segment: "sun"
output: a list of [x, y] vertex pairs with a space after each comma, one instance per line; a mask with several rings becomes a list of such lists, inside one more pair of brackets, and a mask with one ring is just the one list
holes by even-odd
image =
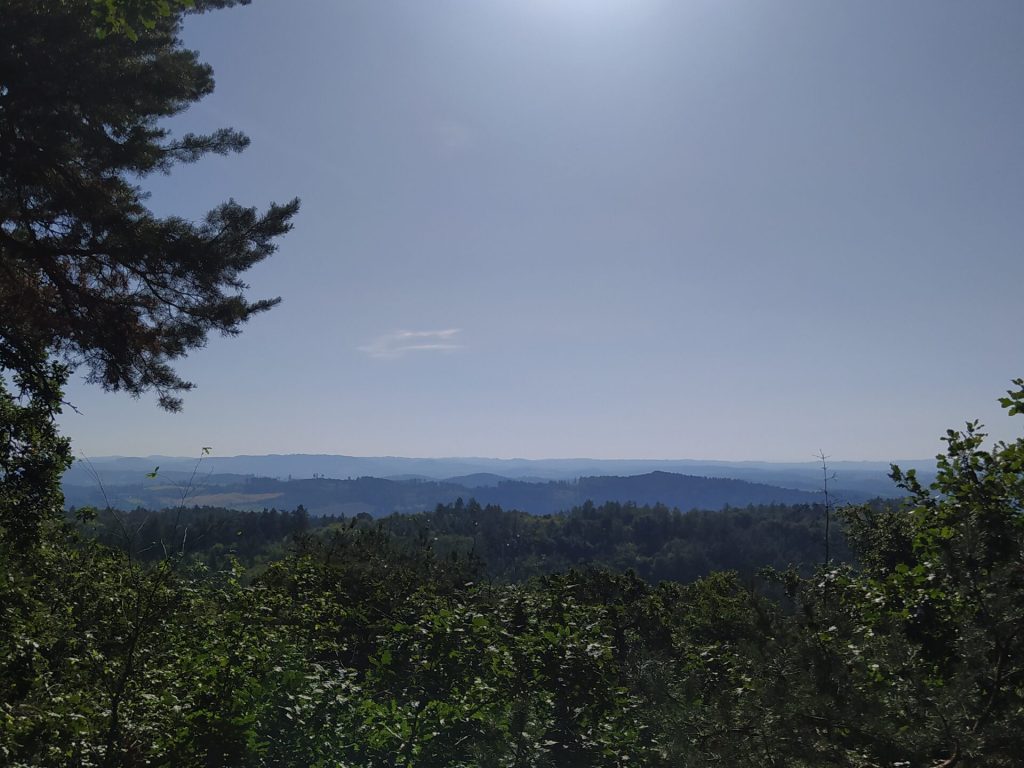
[[518, 4], [527, 14], [552, 23], [580, 26], [596, 26], [611, 25], [647, 13], [656, 6], [661, 4], [661, 0], [521, 0]]

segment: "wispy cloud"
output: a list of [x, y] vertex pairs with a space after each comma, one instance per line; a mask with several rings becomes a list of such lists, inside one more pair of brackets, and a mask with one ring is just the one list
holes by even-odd
[[397, 358], [413, 352], [447, 352], [460, 349], [464, 346], [456, 341], [461, 329], [454, 328], [431, 331], [399, 331], [379, 337], [366, 345], [359, 347], [359, 350], [375, 358]]

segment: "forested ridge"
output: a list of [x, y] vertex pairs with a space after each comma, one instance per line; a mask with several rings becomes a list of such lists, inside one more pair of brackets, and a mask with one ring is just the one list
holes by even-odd
[[[293, 508], [301, 505], [315, 515], [357, 514], [363, 512], [379, 517], [394, 512], [418, 512], [440, 502], [447, 503], [472, 495], [482, 504], [513, 508], [536, 514], [553, 514], [590, 500], [599, 503], [608, 501], [660, 503], [687, 509], [714, 509], [752, 504], [804, 504], [817, 502], [821, 493], [726, 478], [692, 476], [675, 473], [657, 472], [627, 477], [606, 476], [577, 478], [573, 481], [532, 482], [503, 480], [492, 486], [469, 487], [452, 481], [397, 480], [375, 477], [298, 479], [287, 481], [263, 477], [233, 478], [227, 483], [223, 477], [202, 480], [189, 494], [195, 503], [246, 510], [270, 506]], [[131, 484], [93, 483], [63, 487], [68, 504], [107, 505], [127, 509], [139, 506], [157, 508], [178, 503], [185, 480], [163, 481], [161, 477], [149, 478], [139, 471]], [[867, 496], [859, 493], [849, 500], [863, 501]]]

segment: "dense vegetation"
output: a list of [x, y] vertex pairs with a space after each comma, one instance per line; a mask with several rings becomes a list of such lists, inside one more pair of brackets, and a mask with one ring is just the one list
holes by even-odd
[[[552, 766], [750, 766], [1015, 765], [1022, 745], [1018, 724], [1024, 712], [1022, 517], [1024, 502], [1024, 440], [986, 450], [977, 425], [949, 434], [934, 490], [920, 487], [913, 474], [895, 476], [912, 495], [906, 506], [853, 508], [844, 513], [845, 531], [859, 563], [818, 566], [808, 577], [788, 568], [760, 586], [721, 571], [691, 583], [646, 581], [631, 573], [578, 568], [513, 584], [484, 578], [478, 559], [493, 547], [481, 533], [471, 551], [450, 544], [481, 528], [486, 508], [452, 505], [418, 518], [333, 521], [248, 579], [239, 566], [213, 570], [186, 557], [188, 525], [165, 528], [159, 556], [150, 560], [74, 533], [65, 523], [49, 517], [29, 551], [4, 539], [0, 561], [0, 691], [0, 755], [11, 765]], [[593, 540], [607, 551], [659, 540], [649, 527], [660, 519], [668, 530], [729, 520], [723, 530], [772, 530], [772, 509], [678, 516], [662, 508], [604, 505], [534, 522], [537, 529], [562, 529], [551, 541]], [[295, 536], [311, 523], [301, 514], [271, 515], [240, 518]], [[528, 518], [491, 509], [496, 525], [523, 524]], [[1024, 381], [1005, 401], [1011, 411], [1023, 410]]]

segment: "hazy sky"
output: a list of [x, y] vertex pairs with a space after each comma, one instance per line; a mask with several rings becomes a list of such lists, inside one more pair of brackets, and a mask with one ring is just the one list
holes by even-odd
[[629, 457], [805, 460], [820, 448], [840, 460], [932, 456], [946, 427], [981, 417], [998, 437], [1016, 436], [1020, 426], [1002, 416], [995, 400], [1024, 369], [1024, 2], [741, 2], [665, 0], [257, 0], [253, 4], [192, 19], [185, 38], [216, 69], [217, 93], [171, 124], [178, 131], [236, 126], [252, 136], [252, 148], [237, 157], [211, 158], [148, 183], [156, 211], [197, 217], [227, 197], [258, 206], [300, 195], [303, 209], [277, 255], [250, 273], [253, 297], [282, 295], [282, 306], [253, 320], [238, 339], [214, 339], [179, 367], [198, 386], [178, 416], [160, 412], [151, 396], [138, 401], [75, 383], [68, 396], [84, 413], [62, 419], [77, 451], [90, 455], [194, 454], [208, 444], [216, 454], [306, 452], [412, 456]]

